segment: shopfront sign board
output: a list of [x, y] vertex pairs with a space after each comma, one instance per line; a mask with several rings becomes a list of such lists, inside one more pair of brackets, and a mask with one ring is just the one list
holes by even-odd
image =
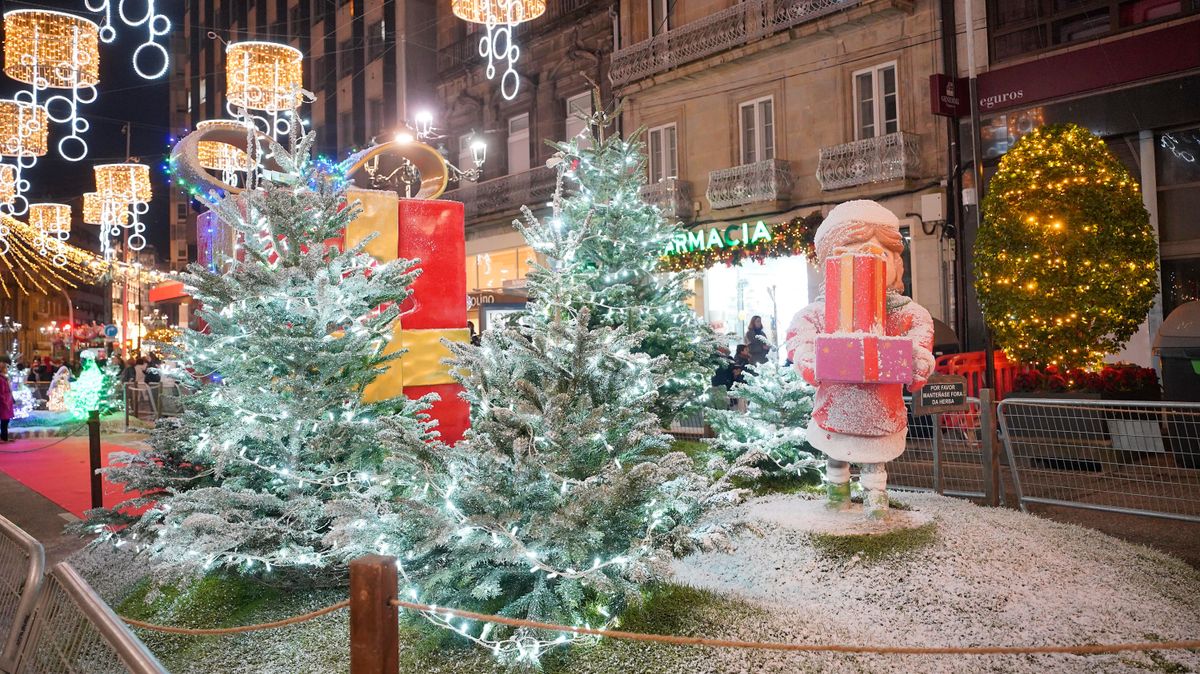
[[913, 416], [921, 416], [953, 412], [963, 412], [968, 410], [967, 395], [967, 383], [965, 377], [958, 375], [951, 375], [935, 374], [930, 377], [926, 383], [913, 397]]
[[762, 240], [770, 240], [773, 235], [770, 225], [760, 220], [753, 224], [746, 222], [720, 227], [702, 227], [688, 231], [677, 233], [667, 249], [666, 254], [676, 254], [712, 248], [726, 248], [750, 244]]

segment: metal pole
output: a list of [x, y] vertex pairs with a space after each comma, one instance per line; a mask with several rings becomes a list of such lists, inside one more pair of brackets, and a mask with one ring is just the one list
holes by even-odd
[[102, 476], [99, 472], [101, 465], [100, 421], [99, 410], [90, 410], [88, 420], [90, 477], [91, 497], [91, 508], [103, 508]]
[[979, 391], [979, 411], [980, 433], [985, 504], [993, 507], [1001, 505], [1001, 488], [999, 454], [997, 450], [998, 443], [996, 405], [993, 389], [984, 388]]
[[71, 330], [67, 336], [66, 340], [68, 352], [67, 362], [70, 363], [74, 357], [74, 348], [73, 337], [75, 325], [73, 310], [73, 303], [71, 298], [65, 289], [60, 290], [66, 299], [68, 312], [69, 323]]
[[[947, 117], [947, 177], [945, 190], [947, 223], [952, 227], [954, 247], [953, 271], [954, 277], [954, 304], [953, 323], [960, 345], [965, 342], [967, 332], [963, 209], [961, 201], [962, 184], [960, 166], [961, 155], [960, 140], [960, 123], [958, 117]], [[943, 70], [948, 76], [957, 80], [958, 74], [955, 0], [941, 0], [941, 21]]]
[[942, 414], [933, 414], [933, 440], [932, 444], [933, 452], [933, 466], [934, 488], [938, 494], [944, 494], [944, 490], [942, 468], [941, 443], [941, 428]]
[[[984, 194], [984, 182], [980, 132], [980, 118], [975, 53], [973, 0], [964, 0], [966, 27], [966, 43], [967, 51], [971, 120], [971, 130], [972, 168], [974, 176], [974, 185], [976, 196], [976, 229], [982, 225], [982, 210]], [[985, 323], [985, 388], [995, 388], [995, 374], [994, 351], [990, 332]]]

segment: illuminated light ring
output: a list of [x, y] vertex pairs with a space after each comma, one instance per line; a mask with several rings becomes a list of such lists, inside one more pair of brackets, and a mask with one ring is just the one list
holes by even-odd
[[[249, 135], [258, 147], [268, 147], [275, 142], [271, 137], [256, 129], [248, 130], [243, 121], [213, 120], [207, 124], [196, 129], [179, 140], [172, 150], [171, 161], [178, 179], [189, 185], [197, 187], [206, 200], [214, 201], [226, 194], [238, 194], [244, 189], [219, 179], [199, 163], [199, 142], [218, 142], [245, 148]], [[272, 155], [259, 152], [259, 166], [270, 171], [284, 172], [283, 168]]]
[[342, 162], [348, 181], [355, 186], [364, 189], [372, 189], [365, 167], [369, 161], [378, 158], [381, 171], [387, 174], [401, 167], [405, 159], [412, 163], [420, 174], [421, 184], [419, 191], [413, 198], [422, 199], [435, 199], [445, 191], [449, 178], [449, 171], [444, 157], [437, 150], [426, 144], [415, 140], [406, 142], [394, 141], [374, 146], [353, 155]]
[[[125, 25], [131, 28], [146, 26], [147, 36], [146, 40], [136, 48], [132, 57], [133, 68], [140, 77], [147, 80], [157, 79], [166, 73], [169, 67], [169, 53], [163, 45], [156, 42], [155, 38], [167, 35], [171, 28], [170, 19], [164, 14], [156, 13], [154, 0], [146, 0], [146, 11], [143, 16], [131, 18], [125, 12], [126, 0], [119, 0], [117, 7], [117, 15]], [[85, 0], [85, 6], [90, 11], [104, 13], [104, 19], [99, 30], [99, 39], [106, 44], [111, 43], [116, 39], [116, 30], [113, 26], [112, 13], [112, 0], [103, 0], [97, 3], [92, 0]], [[161, 56], [162, 66], [157, 72], [147, 73], [143, 66], [143, 53], [146, 48], [152, 48], [158, 51]]]
[[[520, 49], [514, 43], [512, 37], [515, 23], [499, 23], [489, 22], [486, 26], [486, 34], [480, 38], [479, 49], [480, 56], [487, 58], [485, 74], [489, 81], [496, 77], [497, 62], [504, 62], [504, 71], [500, 78], [500, 93], [505, 100], [514, 100], [519, 90], [519, 76], [515, 68], [516, 63], [520, 55]], [[496, 47], [502, 42], [504, 46], [503, 51]]]

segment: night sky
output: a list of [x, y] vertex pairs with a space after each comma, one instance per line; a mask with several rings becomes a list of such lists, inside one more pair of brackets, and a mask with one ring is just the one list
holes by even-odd
[[[121, 162], [126, 160], [126, 141], [122, 128], [125, 122], [131, 122], [131, 155], [150, 165], [154, 194], [150, 212], [142, 219], [147, 225], [145, 234], [149, 244], [156, 247], [160, 261], [169, 253], [168, 201], [167, 180], [161, 169], [164, 157], [169, 151], [169, 72], [156, 81], [142, 80], [131, 68], [132, 53], [146, 38], [145, 28], [130, 28], [117, 21], [115, 7], [119, 0], [111, 0], [118, 35], [113, 43], [100, 43], [100, 80], [96, 102], [80, 106], [81, 115], [92, 124], [85, 136], [90, 149], [88, 156], [77, 163], [58, 158], [57, 143], [64, 133], [65, 125], [50, 123], [50, 150], [28, 174], [32, 184], [29, 196], [31, 202], [50, 201], [71, 203], [76, 220], [76, 228], [98, 229], [91, 225], [79, 225], [82, 206], [82, 193], [95, 190], [92, 168], [94, 164]], [[49, 9], [82, 15], [99, 23], [102, 16], [87, 11], [83, 0], [40, 0], [33, 2], [0, 0], [0, 8], [5, 12], [16, 9]], [[174, 27], [180, 26], [183, 4], [177, 0], [158, 0], [155, 11], [167, 14]], [[0, 74], [0, 97], [11, 98], [16, 91], [27, 86]], [[145, 0], [126, 0], [126, 15], [139, 16], [145, 13]], [[85, 247], [94, 247], [95, 234], [76, 236], [73, 230], [72, 242]], [[48, 96], [65, 90], [50, 90], [42, 95]], [[157, 39], [166, 46], [167, 35]]]

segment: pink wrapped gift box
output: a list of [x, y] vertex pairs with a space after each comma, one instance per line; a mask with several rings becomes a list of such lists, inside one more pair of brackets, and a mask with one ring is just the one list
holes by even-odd
[[908, 384], [913, 381], [913, 364], [912, 360], [913, 342], [910, 337], [892, 337], [863, 334], [843, 334], [839, 335], [817, 335], [815, 341], [815, 378], [822, 383], [851, 383]]

